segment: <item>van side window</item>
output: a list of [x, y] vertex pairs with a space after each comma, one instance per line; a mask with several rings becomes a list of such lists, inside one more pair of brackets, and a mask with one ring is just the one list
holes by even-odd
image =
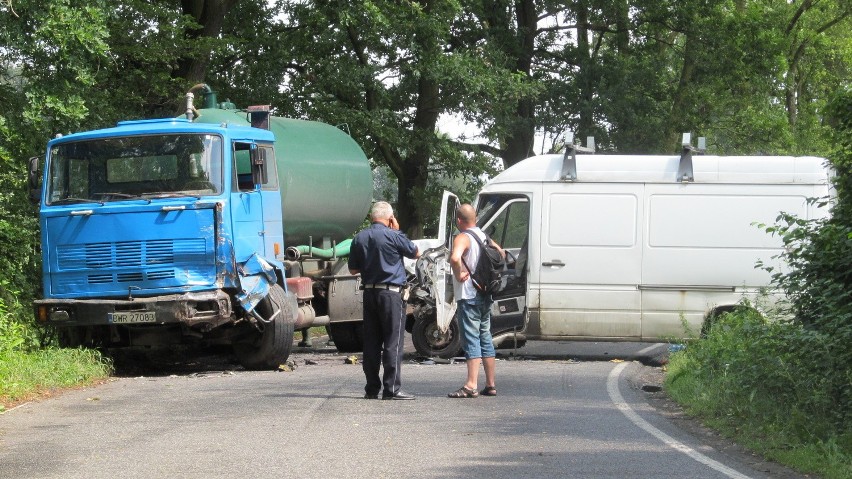
[[523, 244], [528, 234], [529, 218], [529, 204], [526, 200], [522, 202], [512, 202], [498, 217], [493, 224], [495, 227], [495, 234], [493, 237], [499, 244], [505, 248], [520, 248]]
[[527, 197], [519, 195], [502, 195], [496, 194], [480, 196], [480, 212], [483, 216], [479, 220], [479, 224], [487, 225], [484, 231], [515, 258], [515, 264], [510, 266], [523, 274], [526, 267], [530, 214], [530, 203]]
[[496, 210], [496, 216], [490, 219], [482, 218], [489, 223], [485, 231], [493, 239], [505, 249], [520, 249], [523, 245], [527, 237], [529, 228], [529, 201], [525, 198], [519, 198], [515, 197], [502, 202], [493, 209]]

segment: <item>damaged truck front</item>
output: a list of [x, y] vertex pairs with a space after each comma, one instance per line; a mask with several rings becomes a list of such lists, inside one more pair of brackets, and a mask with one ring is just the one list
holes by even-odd
[[[193, 110], [194, 121], [184, 118], [120, 122], [115, 128], [71, 134], [49, 141], [44, 163], [43, 186], [39, 192], [44, 298], [34, 303], [38, 322], [57, 328], [60, 343], [67, 346], [150, 348], [195, 342], [231, 345], [242, 364], [249, 369], [271, 369], [286, 361], [292, 347], [294, 329], [330, 324], [328, 292], [339, 282], [348, 286], [352, 279], [336, 274], [342, 262], [335, 255], [310, 261], [314, 245], [335, 247], [361, 223], [369, 206], [372, 180], [367, 159], [354, 141], [337, 128], [319, 123], [285, 119], [277, 132], [251, 126], [253, 119], [269, 128], [269, 110], [221, 110], [212, 102], [209, 109]], [[359, 294], [349, 294], [338, 308], [351, 313], [337, 316], [346, 325], [360, 319]], [[289, 260], [285, 245], [308, 242], [306, 259], [292, 260], [305, 247], [291, 249]], [[336, 194], [343, 204], [322, 208], [332, 202], [324, 193]], [[38, 160], [31, 162], [31, 181], [37, 179]], [[315, 161], [306, 173], [303, 154]]]

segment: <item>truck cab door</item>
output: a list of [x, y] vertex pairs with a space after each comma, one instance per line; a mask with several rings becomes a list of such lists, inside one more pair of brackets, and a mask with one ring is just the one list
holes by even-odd
[[478, 216], [477, 223], [484, 232], [506, 251], [509, 267], [512, 271], [508, 287], [503, 291], [492, 296], [494, 301], [491, 312], [491, 329], [493, 335], [497, 335], [522, 330], [526, 323], [528, 314], [527, 297], [528, 248], [530, 229], [530, 198], [524, 194], [502, 193], [489, 193], [480, 195], [477, 205]]
[[274, 257], [276, 250], [283, 250], [283, 227], [281, 215], [280, 193], [278, 187], [278, 179], [273, 149], [270, 145], [260, 145], [248, 142], [233, 143], [234, 181], [235, 186], [231, 195], [231, 201], [235, 258], [237, 262], [243, 262], [256, 253], [266, 257]]

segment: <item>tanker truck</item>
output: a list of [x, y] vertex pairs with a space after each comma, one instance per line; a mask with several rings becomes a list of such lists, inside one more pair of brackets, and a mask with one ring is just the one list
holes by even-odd
[[237, 358], [247, 369], [272, 369], [286, 361], [292, 349], [294, 330], [325, 325], [341, 351], [360, 350], [361, 300], [358, 277], [349, 274], [346, 264], [349, 239], [365, 218], [372, 198], [372, 175], [368, 160], [355, 141], [340, 129], [323, 123], [270, 116], [269, 106], [239, 110], [229, 103], [218, 104], [214, 92], [202, 84], [203, 108], [194, 108], [192, 90], [187, 95], [187, 117], [120, 122], [112, 128], [61, 135], [49, 142], [43, 162], [43, 174], [39, 174], [39, 158], [30, 159], [30, 182], [32, 197], [39, 202], [44, 297], [33, 303], [38, 324], [56, 328], [61, 345], [109, 348], [151, 348], [190, 343], [232, 345]]

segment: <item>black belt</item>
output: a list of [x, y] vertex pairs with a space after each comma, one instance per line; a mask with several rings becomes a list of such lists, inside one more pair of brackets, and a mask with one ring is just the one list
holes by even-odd
[[392, 291], [396, 292], [400, 292], [402, 288], [401, 286], [383, 283], [379, 283], [377, 284], [364, 284], [363, 287], [365, 289], [383, 289]]

